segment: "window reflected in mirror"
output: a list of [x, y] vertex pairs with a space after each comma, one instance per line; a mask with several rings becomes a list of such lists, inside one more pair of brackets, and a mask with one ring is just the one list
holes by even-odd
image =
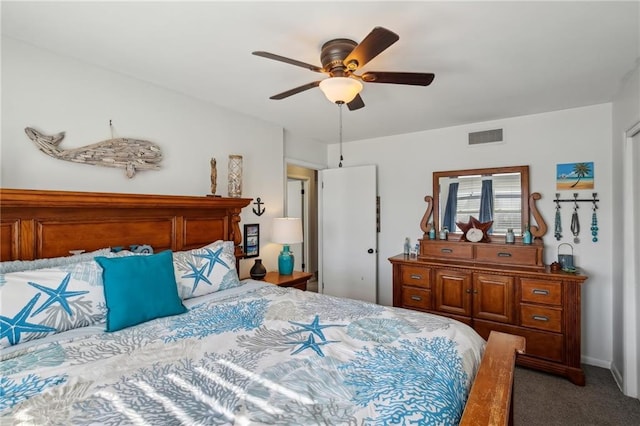
[[529, 186], [528, 166], [513, 166], [509, 167], [434, 172], [434, 221], [439, 229], [446, 227], [452, 233], [462, 233], [457, 223], [468, 223], [471, 215], [482, 223], [493, 221], [492, 227], [489, 233], [493, 235], [505, 235], [509, 229], [513, 229], [516, 235], [520, 234], [524, 226], [529, 220], [528, 202], [529, 194]]
[[489, 234], [505, 234], [509, 228], [519, 231], [521, 219], [521, 182], [519, 173], [506, 173], [486, 176], [477, 175], [463, 176], [451, 178], [445, 177], [440, 179], [440, 204], [444, 209], [442, 213], [443, 225], [452, 232], [462, 232], [455, 222], [467, 223], [471, 215], [483, 223], [493, 221]]

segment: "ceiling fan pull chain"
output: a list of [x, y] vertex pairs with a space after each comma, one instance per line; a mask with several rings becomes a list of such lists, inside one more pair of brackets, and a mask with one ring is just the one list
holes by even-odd
[[344, 103], [338, 103], [339, 109], [339, 141], [340, 157], [339, 168], [343, 167], [342, 166], [343, 157], [342, 150], [342, 138], [343, 138], [342, 134], [343, 130], [342, 119], [342, 108]]

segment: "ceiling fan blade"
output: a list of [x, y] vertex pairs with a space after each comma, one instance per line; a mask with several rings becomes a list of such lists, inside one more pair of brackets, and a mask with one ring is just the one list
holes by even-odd
[[431, 73], [394, 72], [377, 72], [373, 71], [364, 73], [361, 77], [362, 80], [368, 83], [385, 83], [398, 84], [413, 85], [428, 86], [434, 79], [435, 75]]
[[296, 94], [319, 86], [320, 81], [315, 81], [286, 91], [272, 96], [271, 95], [270, 99], [275, 100], [279, 100]]
[[282, 56], [267, 52], [261, 51], [255, 51], [251, 54], [258, 56], [290, 64], [305, 68], [317, 72], [324, 72], [323, 68], [310, 64]]
[[399, 36], [391, 31], [382, 27], [375, 27], [353, 50], [343, 61], [344, 65], [350, 70], [353, 71], [364, 66], [367, 63], [398, 40], [399, 40]]
[[350, 111], [354, 111], [363, 108], [365, 105], [360, 95], [358, 94], [351, 102], [347, 103], [347, 106]]

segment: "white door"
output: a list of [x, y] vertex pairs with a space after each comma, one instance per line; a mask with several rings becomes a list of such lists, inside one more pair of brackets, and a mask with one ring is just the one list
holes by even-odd
[[[288, 179], [287, 184], [287, 209], [286, 213], [287, 217], [298, 218], [302, 218], [303, 234], [304, 241], [308, 238], [308, 225], [305, 201], [305, 181], [296, 179]], [[306, 240], [303, 243], [291, 244], [290, 249], [294, 255], [294, 270], [299, 271], [307, 271], [306, 265], [308, 254]]]
[[376, 167], [372, 165], [322, 170], [320, 174], [322, 240], [319, 293], [377, 303], [377, 256]]

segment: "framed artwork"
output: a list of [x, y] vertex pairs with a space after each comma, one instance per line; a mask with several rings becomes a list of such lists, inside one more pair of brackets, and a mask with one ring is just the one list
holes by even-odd
[[259, 247], [260, 237], [259, 224], [244, 224], [244, 246], [245, 258], [258, 257], [259, 255]]
[[594, 162], [584, 162], [582, 163], [577, 163], [557, 164], [556, 183], [556, 190], [579, 190], [594, 189]]

